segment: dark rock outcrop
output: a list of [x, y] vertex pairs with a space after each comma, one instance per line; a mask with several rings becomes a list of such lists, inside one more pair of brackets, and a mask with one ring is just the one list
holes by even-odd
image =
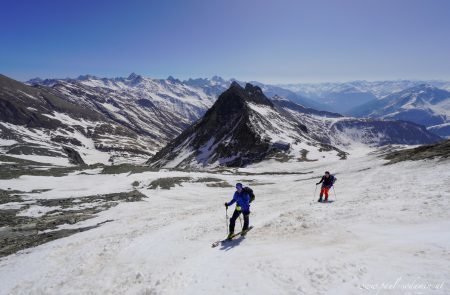
[[86, 165], [81, 156], [77, 151], [72, 148], [65, 146], [64, 145], [63, 150], [67, 155], [71, 164], [82, 166], [82, 165]]
[[392, 152], [386, 156], [385, 155], [385, 159], [390, 161], [389, 164], [391, 164], [403, 161], [414, 161], [421, 160], [438, 158], [443, 159], [450, 159], [450, 140], [446, 140], [439, 143], [430, 145], [426, 145], [415, 148]]

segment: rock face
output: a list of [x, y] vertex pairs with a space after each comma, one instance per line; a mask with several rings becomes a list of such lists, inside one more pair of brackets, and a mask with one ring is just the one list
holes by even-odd
[[248, 84], [243, 88], [237, 83], [233, 83], [228, 90], [221, 94], [212, 108], [207, 111], [204, 117], [190, 127], [148, 161], [148, 164], [154, 167], [180, 168], [214, 166], [225, 166], [240, 167], [270, 158], [282, 160], [306, 160], [305, 155], [310, 152], [324, 154], [323, 156], [337, 156], [343, 159], [346, 154], [340, 148], [351, 146], [354, 142], [374, 146], [389, 144], [406, 144], [429, 143], [441, 140], [438, 136], [431, 134], [423, 127], [407, 122], [388, 121], [365, 119], [346, 118], [338, 114], [310, 109], [281, 98], [269, 100], [259, 87]]

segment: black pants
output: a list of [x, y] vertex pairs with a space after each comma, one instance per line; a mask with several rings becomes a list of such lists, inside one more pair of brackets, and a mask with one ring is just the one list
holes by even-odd
[[[230, 220], [230, 222], [229, 229], [230, 233], [234, 233], [236, 219], [238, 218], [241, 213], [241, 211], [239, 211], [235, 210]], [[244, 217], [244, 221], [243, 230], [247, 230], [249, 226], [249, 216], [250, 212], [242, 212]]]

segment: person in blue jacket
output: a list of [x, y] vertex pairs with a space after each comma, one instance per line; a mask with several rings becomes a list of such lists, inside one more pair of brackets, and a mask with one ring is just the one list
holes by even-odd
[[236, 202], [235, 210], [230, 220], [228, 239], [234, 234], [235, 224], [236, 220], [242, 212], [244, 219], [244, 223], [242, 231], [242, 235], [246, 235], [245, 234], [249, 227], [250, 203], [250, 195], [243, 189], [243, 185], [240, 183], [236, 183], [236, 191], [233, 196], [233, 199], [229, 202], [224, 203], [227, 208]]

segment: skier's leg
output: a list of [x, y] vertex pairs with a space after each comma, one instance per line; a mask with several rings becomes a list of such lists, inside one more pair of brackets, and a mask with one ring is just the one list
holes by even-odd
[[329, 187], [328, 189], [328, 187], [324, 189], [325, 198], [325, 202], [329, 201], [328, 200]]
[[320, 197], [318, 201], [318, 202], [322, 202], [322, 199], [324, 191], [324, 187], [322, 187], [320, 193]]
[[233, 213], [233, 214], [230, 220], [229, 231], [230, 234], [233, 234], [234, 233], [235, 223], [240, 214], [240, 211], [235, 210]]
[[244, 231], [246, 231], [248, 229], [249, 225], [249, 218], [250, 212], [243, 212], [244, 220], [243, 232]]

